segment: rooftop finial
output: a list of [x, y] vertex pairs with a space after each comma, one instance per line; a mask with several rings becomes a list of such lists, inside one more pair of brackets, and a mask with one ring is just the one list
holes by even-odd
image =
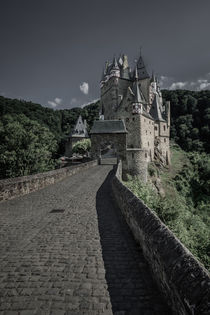
[[141, 56], [142, 50], [142, 46], [140, 46], [140, 58]]

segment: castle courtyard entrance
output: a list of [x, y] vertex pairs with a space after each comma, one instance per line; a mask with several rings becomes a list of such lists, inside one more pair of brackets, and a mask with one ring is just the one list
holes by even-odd
[[93, 126], [90, 132], [91, 138], [91, 157], [98, 159], [100, 164], [116, 164], [118, 160], [122, 160], [123, 165], [126, 161], [126, 134], [127, 132], [123, 121], [119, 120], [100, 120], [94, 122]]
[[117, 164], [117, 150], [114, 144], [115, 143], [109, 142], [105, 143], [103, 147], [101, 149], [101, 157], [100, 164], [103, 165], [113, 164]]

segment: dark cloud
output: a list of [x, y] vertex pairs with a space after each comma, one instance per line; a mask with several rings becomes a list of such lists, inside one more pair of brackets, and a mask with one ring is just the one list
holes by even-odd
[[[0, 31], [1, 44], [0, 55], [0, 91], [11, 97], [20, 97], [50, 106], [47, 101], [57, 103], [53, 100], [57, 98], [64, 100], [56, 108], [70, 107], [88, 102], [99, 97], [99, 82], [103, 65], [106, 59], [112, 59], [113, 55], [124, 52], [128, 55], [130, 63], [138, 57], [140, 46], [143, 46], [143, 53], [150, 72], [154, 69], [158, 75], [170, 78], [170, 87], [174, 83], [194, 82], [199, 88], [199, 80], [207, 80], [200, 83], [201, 87], [209, 88], [206, 73], [210, 72], [209, 65], [210, 42], [208, 38], [208, 32], [210, 28], [210, 0], [181, 0], [171, 1], [165, 0], [153, 1], [134, 0], [128, 1], [122, 0], [108, 1], [96, 0], [81, 1], [61, 0], [0, 0], [1, 8]], [[81, 93], [80, 86], [84, 81], [89, 85], [88, 94]]]

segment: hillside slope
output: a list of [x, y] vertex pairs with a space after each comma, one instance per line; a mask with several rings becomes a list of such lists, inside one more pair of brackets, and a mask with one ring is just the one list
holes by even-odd
[[[209, 219], [210, 203], [210, 157], [205, 153], [200, 154], [196, 152], [185, 153], [177, 144], [172, 144], [171, 149], [172, 159], [172, 163], [169, 171], [165, 169], [158, 169], [153, 162], [149, 166], [150, 179], [146, 186], [136, 178], [129, 177], [129, 180], [125, 184], [140, 198], [144, 201], [146, 205], [156, 212], [160, 218], [176, 235], [189, 250], [204, 264], [206, 268], [210, 268], [210, 256], [207, 255], [210, 251], [210, 223]], [[161, 196], [157, 191], [156, 187], [161, 192]]]

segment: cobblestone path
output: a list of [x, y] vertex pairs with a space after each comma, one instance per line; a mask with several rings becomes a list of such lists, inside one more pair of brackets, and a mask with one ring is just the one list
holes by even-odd
[[[112, 201], [110, 187], [110, 182], [112, 175], [112, 165], [104, 165], [94, 167], [41, 190], [0, 204], [0, 315], [67, 314], [74, 315], [86, 314], [90, 315], [101, 314], [136, 314], [155, 315], [171, 314], [167, 308], [151, 278], [148, 267], [142, 255], [120, 213]], [[64, 212], [50, 212], [54, 209], [63, 209]]]

